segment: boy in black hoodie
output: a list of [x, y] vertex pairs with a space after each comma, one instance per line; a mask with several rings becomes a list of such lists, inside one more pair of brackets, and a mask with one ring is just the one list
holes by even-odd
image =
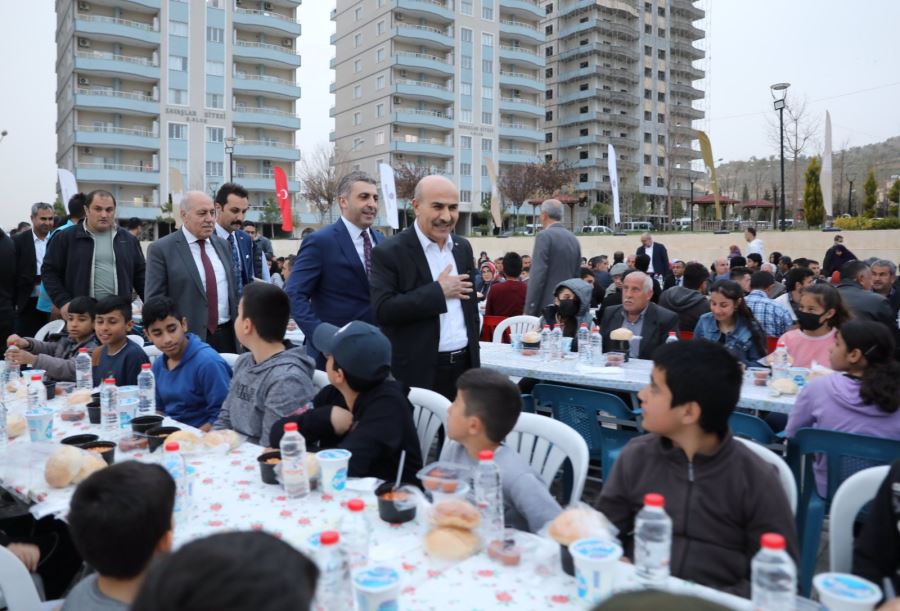
[[296, 422], [309, 450], [341, 448], [352, 452], [348, 470], [349, 477], [376, 477], [387, 481], [396, 477], [401, 451], [406, 450], [406, 459], [402, 476], [403, 482], [416, 483], [415, 474], [422, 466], [421, 452], [406, 389], [390, 375], [391, 349], [389, 341], [376, 327], [360, 321], [353, 321], [340, 329], [327, 323], [319, 324], [312, 337], [313, 346], [327, 357], [326, 368], [330, 384], [321, 390], [313, 400], [314, 409], [301, 414], [281, 419], [273, 425], [270, 435], [270, 445], [277, 447], [282, 437], [285, 423]]

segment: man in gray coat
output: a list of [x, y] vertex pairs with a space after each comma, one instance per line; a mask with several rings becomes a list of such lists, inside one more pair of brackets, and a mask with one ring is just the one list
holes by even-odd
[[185, 194], [181, 203], [182, 228], [151, 244], [148, 249], [145, 293], [147, 301], [156, 296], [169, 296], [187, 318], [189, 331], [197, 335], [220, 353], [237, 353], [234, 325], [237, 311], [237, 301], [234, 274], [230, 273], [232, 260], [229, 243], [215, 235], [215, 209], [211, 197], [203, 192], [193, 191]]
[[543, 230], [536, 236], [525, 304], [525, 315], [540, 316], [543, 307], [553, 302], [553, 290], [562, 281], [579, 277], [581, 262], [581, 254], [580, 245], [576, 237], [562, 225], [563, 207], [560, 201], [553, 199], [542, 202], [540, 218]]

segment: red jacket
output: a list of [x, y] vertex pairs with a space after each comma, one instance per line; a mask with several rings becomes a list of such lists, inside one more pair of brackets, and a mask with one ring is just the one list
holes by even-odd
[[527, 283], [508, 279], [504, 283], [493, 283], [488, 294], [485, 309], [485, 316], [503, 316], [507, 317], [523, 315], [527, 289]]

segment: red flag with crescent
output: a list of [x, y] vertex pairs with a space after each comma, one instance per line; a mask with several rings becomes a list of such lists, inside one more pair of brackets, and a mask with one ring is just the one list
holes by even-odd
[[288, 232], [293, 231], [293, 226], [291, 205], [286, 174], [283, 168], [276, 166], [274, 170], [275, 190], [282, 216], [282, 230]]

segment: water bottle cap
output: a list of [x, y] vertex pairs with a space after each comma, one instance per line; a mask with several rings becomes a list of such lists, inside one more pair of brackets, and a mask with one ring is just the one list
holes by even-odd
[[145, 363], [141, 365], [141, 369], [144, 370], [150, 370], [151, 368], [151, 364], [149, 363]]
[[550, 325], [548, 324], [544, 324], [544, 329], [548, 329], [549, 331]]
[[294, 432], [298, 430], [298, 424], [294, 422], [289, 422], [284, 425], [284, 431], [287, 432]]
[[786, 543], [784, 538], [782, 535], [775, 533], [764, 533], [761, 537], [761, 546], [766, 549], [783, 550], [786, 548]]
[[333, 545], [339, 542], [339, 533], [336, 531], [323, 531], [320, 535], [320, 545]]
[[665, 500], [663, 495], [655, 493], [647, 493], [644, 498], [644, 503], [646, 506], [663, 508], [665, 505]]
[[782, 337], [777, 340], [776, 347], [786, 347], [786, 345]]
[[581, 328], [587, 328], [587, 324], [586, 322], [582, 322], [580, 325]]
[[164, 449], [167, 452], [176, 452], [180, 450], [180, 444], [176, 441], [165, 442]]
[[109, 378], [104, 379], [104, 384], [110, 384], [115, 385], [116, 381], [114, 380], [116, 379], [111, 377]]
[[494, 459], [494, 452], [491, 450], [483, 450], [479, 452], [478, 457], [480, 461], [488, 461]]
[[675, 337], [676, 335], [675, 331], [669, 331], [668, 334], [669, 337]]
[[40, 381], [42, 377], [40, 374], [36, 374], [31, 376], [31, 380], [34, 381]]
[[361, 499], [356, 498], [348, 501], [347, 506], [348, 509], [353, 512], [362, 512], [365, 508], [365, 502]]
[[78, 352], [81, 353], [85, 353], [85, 355], [88, 351], [88, 349], [84, 347], [80, 348], [79, 348]]

